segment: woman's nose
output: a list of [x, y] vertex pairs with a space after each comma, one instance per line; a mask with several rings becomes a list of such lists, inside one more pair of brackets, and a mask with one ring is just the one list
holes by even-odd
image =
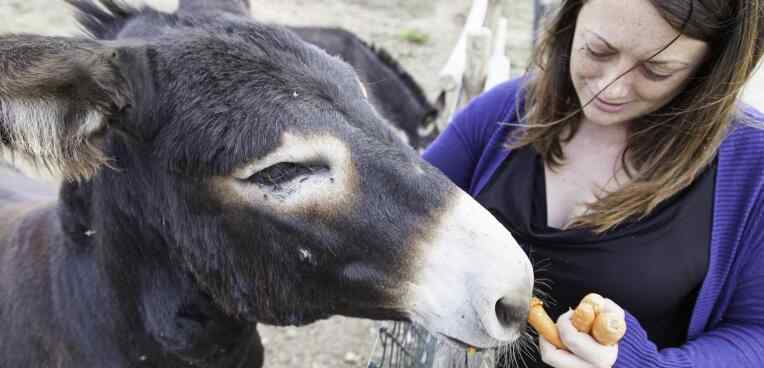
[[599, 97], [607, 102], [614, 103], [619, 103], [626, 102], [631, 94], [631, 90], [633, 86], [635, 72], [634, 70], [624, 73], [631, 68], [619, 66], [617, 67], [609, 68], [609, 70], [600, 81], [597, 92], [600, 92]]

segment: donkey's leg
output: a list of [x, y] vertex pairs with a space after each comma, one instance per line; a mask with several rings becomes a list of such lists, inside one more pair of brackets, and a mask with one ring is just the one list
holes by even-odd
[[180, 0], [179, 2], [178, 13], [183, 13], [196, 14], [212, 12], [226, 12], [243, 15], [249, 15], [250, 13], [249, 0]]

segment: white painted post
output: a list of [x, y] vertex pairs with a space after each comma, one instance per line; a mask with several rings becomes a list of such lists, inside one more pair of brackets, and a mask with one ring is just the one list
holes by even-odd
[[512, 0], [489, 0], [485, 17], [484, 26], [490, 30], [491, 30], [492, 34], [496, 32], [498, 22], [499, 18], [504, 17], [504, 11], [509, 8], [508, 5], [509, 1], [514, 1]]
[[467, 39], [466, 58], [466, 68], [465, 68], [463, 89], [464, 89], [463, 97], [456, 106], [459, 108], [481, 93], [485, 84], [487, 62], [491, 52], [491, 31], [487, 28], [481, 27], [476, 29], [468, 31]]
[[485, 81], [484, 90], [490, 89], [498, 84], [508, 80], [511, 76], [511, 64], [506, 47], [507, 41], [508, 22], [506, 18], [500, 17], [497, 23], [494, 33], [494, 37], [493, 50], [488, 62], [486, 79]]

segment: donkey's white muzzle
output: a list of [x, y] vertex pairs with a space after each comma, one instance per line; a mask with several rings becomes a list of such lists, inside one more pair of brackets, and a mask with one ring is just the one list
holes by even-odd
[[533, 272], [529, 259], [508, 231], [486, 210], [464, 192], [456, 191], [450, 207], [441, 217], [430, 237], [417, 246], [420, 255], [417, 259], [417, 273], [409, 291], [408, 297], [412, 312], [412, 319], [431, 331], [479, 348], [487, 348], [512, 342], [519, 337], [525, 327], [533, 285]]

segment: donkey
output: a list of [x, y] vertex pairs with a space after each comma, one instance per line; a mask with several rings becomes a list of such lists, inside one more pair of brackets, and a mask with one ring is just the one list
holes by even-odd
[[[417, 82], [385, 49], [368, 44], [356, 35], [342, 28], [328, 27], [298, 27], [292, 26], [288, 28], [304, 40], [321, 48], [331, 55], [337, 55], [354, 68], [367, 88], [370, 102], [381, 115], [402, 131], [411, 146], [418, 150], [423, 150], [436, 138], [439, 132], [436, 125], [437, 118], [443, 107], [440, 99], [436, 105], [430, 102]], [[193, 1], [189, 3], [180, 2], [179, 13], [196, 13], [215, 8], [202, 1]], [[223, 5], [225, 10], [246, 14], [250, 12], [249, 2], [245, 0], [235, 1]]]
[[354, 34], [342, 28], [322, 27], [287, 27], [303, 39], [325, 50], [331, 55], [337, 55], [354, 68], [369, 91], [369, 100], [379, 113], [397, 127], [402, 130], [411, 146], [418, 150], [423, 150], [436, 138], [439, 132], [436, 126], [436, 120], [443, 107], [441, 101], [436, 105], [430, 102], [417, 82], [385, 49], [367, 43]]
[[65, 178], [56, 196], [30, 195], [23, 180], [0, 180], [0, 367], [261, 367], [264, 355], [256, 324], [302, 325], [334, 315], [416, 322], [451, 342], [486, 348], [514, 342], [524, 331], [533, 281], [530, 261], [502, 225], [397, 137], [364, 96], [357, 75], [348, 64], [303, 41], [287, 29], [255, 23], [234, 1], [181, 2], [181, 13], [167, 14], [147, 8], [132, 8], [111, 0], [70, 0], [82, 25], [99, 39], [14, 35], [0, 36], [0, 145], [15, 155], [27, 157]]

